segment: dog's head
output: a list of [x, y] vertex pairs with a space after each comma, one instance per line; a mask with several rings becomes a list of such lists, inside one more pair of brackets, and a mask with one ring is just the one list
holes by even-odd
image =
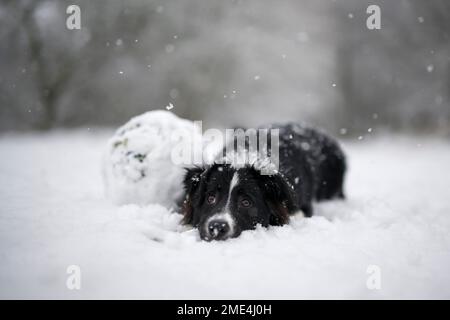
[[186, 195], [183, 205], [184, 223], [189, 224], [199, 228], [201, 238], [205, 240], [224, 240], [232, 237], [236, 237], [244, 230], [254, 229], [258, 223], [263, 226], [276, 225], [282, 225], [288, 222], [290, 213], [295, 210], [294, 194], [290, 186], [280, 174], [268, 175], [262, 175], [253, 166], [246, 166], [238, 169], [226, 164], [215, 164], [205, 168], [199, 168], [187, 169], [184, 181]]

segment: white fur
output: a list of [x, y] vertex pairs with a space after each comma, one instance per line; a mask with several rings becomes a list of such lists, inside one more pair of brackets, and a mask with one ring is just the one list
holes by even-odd
[[233, 234], [235, 227], [235, 220], [231, 214], [229, 208], [230, 203], [231, 199], [231, 194], [233, 190], [239, 183], [239, 176], [237, 172], [235, 172], [230, 183], [227, 202], [224, 209], [224, 212], [217, 214], [214, 215], [208, 218], [205, 224], [206, 228], [212, 220], [224, 220], [229, 225], [230, 229], [228, 233], [229, 234]]
[[224, 211], [227, 212], [229, 212], [229, 207], [231, 199], [231, 194], [233, 190], [239, 182], [239, 176], [237, 172], [235, 172], [230, 183], [230, 185], [228, 195], [227, 203], [226, 203]]

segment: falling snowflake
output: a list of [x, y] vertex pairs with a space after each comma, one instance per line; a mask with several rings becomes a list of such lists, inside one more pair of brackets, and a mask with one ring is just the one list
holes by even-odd
[[172, 53], [174, 51], [175, 47], [173, 44], [170, 44], [166, 45], [165, 49], [166, 53]]

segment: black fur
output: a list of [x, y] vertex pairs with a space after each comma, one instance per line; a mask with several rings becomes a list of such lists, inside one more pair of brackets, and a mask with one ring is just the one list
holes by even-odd
[[[288, 223], [290, 215], [301, 209], [307, 218], [313, 215], [312, 201], [320, 201], [335, 198], [344, 198], [343, 185], [346, 168], [345, 156], [336, 141], [322, 132], [312, 128], [291, 123], [286, 125], [271, 125], [264, 128], [280, 130], [279, 171], [271, 175], [262, 175], [258, 169], [250, 165], [242, 167], [235, 167], [230, 164], [214, 164], [204, 167], [188, 168], [184, 179], [185, 197], [183, 205], [184, 223], [192, 225], [199, 228], [201, 238], [207, 240], [215, 239], [220, 240], [238, 236], [242, 231], [252, 229], [258, 224], [266, 227], [270, 225], [282, 225]], [[234, 176], [238, 182], [234, 188], [229, 188]]]

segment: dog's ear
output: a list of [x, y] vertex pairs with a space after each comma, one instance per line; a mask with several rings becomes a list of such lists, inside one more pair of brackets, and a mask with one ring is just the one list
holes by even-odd
[[292, 187], [284, 177], [279, 173], [272, 175], [262, 175], [262, 188], [267, 204], [271, 210], [270, 225], [283, 225], [289, 222], [289, 215], [297, 210], [296, 205], [295, 194]]
[[194, 194], [199, 187], [202, 178], [202, 174], [206, 169], [202, 167], [195, 167], [193, 168], [186, 168], [186, 171], [183, 182], [185, 191], [185, 195], [181, 209], [183, 216], [182, 224], [192, 224], [193, 216], [193, 205], [192, 203]]

